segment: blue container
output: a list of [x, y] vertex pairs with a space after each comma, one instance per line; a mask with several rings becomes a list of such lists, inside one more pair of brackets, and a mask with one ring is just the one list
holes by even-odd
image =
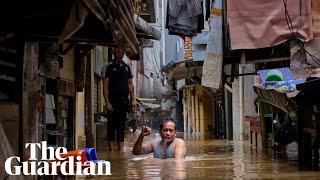
[[86, 151], [87, 159], [90, 161], [97, 161], [98, 159], [95, 148], [85, 148], [84, 150]]

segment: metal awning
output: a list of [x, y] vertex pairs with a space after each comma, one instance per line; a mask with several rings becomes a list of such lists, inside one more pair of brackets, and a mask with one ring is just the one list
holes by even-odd
[[150, 102], [154, 102], [157, 100], [153, 98], [146, 98], [136, 97], [136, 98], [138, 102], [142, 108], [147, 110], [149, 109], [153, 110], [161, 108], [161, 105], [160, 104], [152, 103]]
[[144, 102], [140, 102], [141, 106], [145, 109], [152, 109], [152, 110], [161, 108], [161, 105], [160, 104], [148, 103]]
[[153, 102], [157, 100], [154, 98], [148, 98], [136, 97], [137, 101], [142, 102]]
[[296, 85], [297, 89], [297, 91], [286, 93], [282, 93], [272, 89], [266, 89], [254, 86], [254, 90], [257, 94], [259, 100], [273, 105], [286, 112], [297, 111], [299, 105], [306, 105], [306, 103], [314, 105], [314, 104], [318, 104], [320, 102], [320, 98], [318, 94], [320, 87], [320, 79], [318, 78], [313, 79], [315, 80], [310, 80], [303, 83], [299, 84]]
[[188, 78], [189, 77], [201, 77], [202, 75], [202, 71], [203, 61], [193, 61], [187, 60], [189, 61], [182, 61], [176, 62], [173, 64], [163, 68], [163, 71], [166, 73], [169, 80], [170, 83], [174, 78], [175, 81]]

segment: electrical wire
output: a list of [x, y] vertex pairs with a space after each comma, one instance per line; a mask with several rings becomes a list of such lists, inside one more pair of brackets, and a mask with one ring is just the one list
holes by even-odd
[[[298, 33], [298, 27], [294, 33], [294, 28], [292, 24], [292, 21], [287, 8], [287, 0], [283, 0], [283, 2], [285, 10], [285, 19], [291, 34], [292, 38], [300, 48], [301, 49], [311, 57], [314, 62], [318, 65], [320, 65], [320, 59], [315, 56], [312, 54], [307, 50], [305, 48], [302, 42], [298, 39], [296, 34]], [[301, 0], [300, 1], [300, 22], [301, 20], [301, 15], [302, 17], [301, 11], [302, 7], [301, 9], [302, 3], [301, 5]], [[301, 24], [300, 25], [301, 27]]]
[[[320, 59], [311, 54], [310, 52], [305, 49], [301, 41], [297, 38], [296, 33], [293, 32], [293, 27], [291, 19], [287, 9], [287, 0], [283, 0], [285, 9], [285, 16], [287, 24], [293, 39], [299, 46], [302, 50], [310, 56], [311, 56], [313, 61], [317, 64], [319, 65], [320, 63]], [[317, 118], [315, 123], [314, 121], [314, 125], [317, 129], [319, 121]], [[301, 0], [300, 1], [300, 24], [301, 22], [301, 18], [302, 14], [301, 13], [301, 7], [302, 5]], [[315, 134], [316, 138], [318, 133], [318, 132], [316, 129]], [[297, 31], [298, 33], [298, 28]], [[300, 25], [301, 27], [301, 24]]]

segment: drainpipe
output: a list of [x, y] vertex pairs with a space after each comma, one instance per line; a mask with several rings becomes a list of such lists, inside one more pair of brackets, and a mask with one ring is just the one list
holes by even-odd
[[[239, 99], [240, 107], [239, 111], [240, 119], [240, 140], [241, 142], [244, 138], [244, 78], [243, 76], [239, 76]], [[246, 62], [245, 61], [245, 52], [243, 51], [241, 55], [241, 62]], [[239, 74], [242, 74], [243, 72], [243, 68], [241, 63], [239, 65]]]
[[162, 57], [163, 55], [162, 60], [162, 65], [164, 66], [166, 65], [165, 58], [166, 53], [165, 44], [165, 14], [166, 0], [161, 0], [162, 6], [162, 12], [161, 21], [162, 19], [161, 23], [162, 29], [161, 27], [162, 31], [162, 54], [163, 52]]

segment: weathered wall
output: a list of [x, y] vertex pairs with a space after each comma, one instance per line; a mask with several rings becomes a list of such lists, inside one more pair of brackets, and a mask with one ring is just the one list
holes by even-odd
[[209, 131], [208, 126], [209, 128], [209, 124], [213, 124], [215, 120], [213, 114], [213, 99], [208, 92], [203, 91], [202, 94], [203, 109], [204, 125], [203, 124], [204, 132], [205, 134], [203, 135], [208, 135]]
[[[60, 69], [60, 75], [59, 73], [60, 78], [71, 80], [73, 80], [75, 79], [74, 74], [75, 70], [74, 69], [75, 58], [74, 60], [74, 48], [72, 48], [65, 56], [64, 54], [63, 66], [64, 67]], [[69, 44], [64, 44], [64, 48], [66, 48], [68, 45]]]
[[141, 73], [138, 74], [138, 89], [137, 89], [139, 97], [151, 97], [156, 98], [160, 95], [162, 90], [162, 86], [163, 86], [161, 82], [162, 77], [161, 70], [161, 63], [160, 54], [161, 46], [160, 41], [150, 40], [152, 41], [148, 43], [152, 45], [151, 47], [147, 47], [143, 49], [143, 63], [144, 69], [143, 74]]
[[11, 145], [15, 155], [18, 155], [19, 131], [19, 105], [17, 104], [0, 104], [0, 115], [1, 113], [0, 119], [0, 123], [2, 123], [3, 128], [9, 141]]
[[166, 34], [166, 54], [166, 60], [165, 65], [169, 64], [170, 62], [174, 62], [184, 60], [184, 43], [182, 39], [179, 36], [171, 35]]
[[192, 38], [192, 50], [193, 60], [196, 61], [204, 61], [205, 57], [206, 49], [208, 41], [209, 35], [209, 31], [202, 31], [202, 32], [198, 34]]
[[[254, 100], [256, 97], [256, 95], [253, 88], [253, 75], [249, 76], [244, 76], [244, 116], [248, 116], [257, 117], [258, 115], [256, 111], [255, 110]], [[245, 67], [243, 73], [248, 73], [255, 72], [255, 68], [253, 64], [248, 64], [243, 66]], [[245, 123], [245, 127], [244, 131], [246, 139], [247, 138], [249, 138], [250, 130], [250, 123], [248, 122], [243, 122]]]
[[185, 86], [183, 90], [184, 95], [183, 102], [184, 124], [184, 130], [186, 134], [190, 135], [191, 133], [195, 133], [201, 136], [204, 135], [204, 136], [208, 136], [210, 132], [209, 131], [209, 124], [213, 124], [214, 123], [213, 112], [213, 100], [211, 96], [202, 89], [204, 88], [198, 85], [191, 88], [194, 88], [194, 96], [193, 94], [190, 86]]

